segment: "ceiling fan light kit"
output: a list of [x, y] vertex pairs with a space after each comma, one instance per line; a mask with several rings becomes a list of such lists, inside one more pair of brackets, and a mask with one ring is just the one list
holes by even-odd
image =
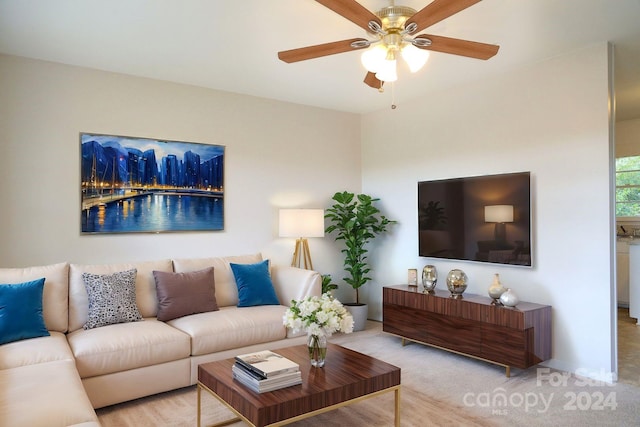
[[406, 21], [417, 12], [413, 8], [402, 6], [389, 6], [378, 11], [376, 15], [381, 21], [382, 27], [375, 21], [369, 21], [369, 27], [380, 40], [369, 44], [373, 45], [361, 55], [361, 62], [367, 71], [374, 73], [376, 78], [383, 82], [392, 82], [397, 80], [397, 59], [398, 51], [408, 65], [411, 72], [415, 72], [421, 69], [426, 63], [430, 53], [414, 47], [410, 38], [404, 36], [412, 30], [415, 31], [418, 25], [414, 24], [409, 28], [405, 28]]
[[401, 52], [403, 58], [408, 65], [411, 72], [414, 73], [420, 70], [426, 63], [430, 55], [428, 51], [419, 49], [412, 44], [406, 44], [403, 48]]
[[397, 73], [396, 64], [397, 62], [394, 57], [393, 59], [386, 59], [377, 64], [377, 69], [375, 72], [375, 77], [380, 80], [384, 82], [393, 82], [397, 80]]
[[380, 10], [374, 14], [354, 0], [315, 0], [319, 3], [354, 23], [366, 31], [374, 40], [359, 38], [340, 41], [279, 52], [278, 57], [285, 62], [289, 63], [367, 48], [361, 56], [361, 62], [367, 71], [364, 81], [368, 86], [381, 90], [384, 82], [392, 82], [398, 80], [397, 67], [397, 58], [399, 54], [407, 64], [411, 72], [415, 73], [425, 65], [429, 57], [429, 50], [485, 60], [491, 58], [498, 52], [500, 46], [428, 34], [412, 35], [445, 19], [477, 3], [482, 0], [434, 0], [419, 11], [405, 6], [395, 6], [393, 0], [391, 5]]
[[[406, 20], [417, 12], [413, 9], [401, 6], [390, 6], [375, 13], [382, 22], [382, 26], [378, 25], [376, 21], [369, 21], [369, 27], [380, 40], [369, 42], [370, 47], [361, 55], [361, 62], [367, 71], [374, 73], [376, 78], [383, 82], [392, 82], [397, 80], [397, 61], [398, 51], [407, 64], [411, 72], [415, 72], [421, 69], [427, 62], [429, 55], [428, 51], [419, 49], [413, 45], [413, 40], [404, 36], [411, 30], [404, 28]], [[416, 29], [415, 23], [411, 28]]]

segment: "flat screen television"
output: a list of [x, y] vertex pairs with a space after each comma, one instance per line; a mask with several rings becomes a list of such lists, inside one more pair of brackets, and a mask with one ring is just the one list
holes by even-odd
[[510, 265], [532, 266], [531, 187], [530, 172], [512, 173], [417, 182], [418, 183], [419, 256], [425, 257]]

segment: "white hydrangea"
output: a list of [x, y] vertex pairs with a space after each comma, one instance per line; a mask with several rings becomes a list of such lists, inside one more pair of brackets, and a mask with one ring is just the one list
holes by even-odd
[[283, 324], [296, 332], [304, 330], [311, 335], [319, 335], [330, 336], [336, 332], [351, 333], [353, 330], [353, 319], [350, 314], [338, 300], [333, 298], [328, 293], [321, 296], [310, 296], [299, 301], [291, 300], [291, 306], [285, 313], [283, 317]]

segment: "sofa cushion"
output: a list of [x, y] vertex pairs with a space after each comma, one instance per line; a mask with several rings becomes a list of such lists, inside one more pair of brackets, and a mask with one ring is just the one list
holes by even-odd
[[54, 426], [67, 426], [84, 423], [96, 423], [91, 425], [99, 425], [97, 416], [88, 398], [74, 364], [73, 360], [61, 360], [18, 367], [11, 369], [0, 370], [0, 390], [7, 391], [0, 393], [0, 425], [7, 426], [49, 427]]
[[282, 305], [290, 306], [291, 300], [301, 300], [310, 295], [321, 295], [322, 287], [321, 283], [322, 279], [319, 273], [304, 269], [288, 266], [276, 265], [272, 265], [270, 272], [276, 293]]
[[148, 318], [143, 321], [130, 323], [121, 323], [88, 330], [79, 329], [68, 334], [68, 341], [76, 360], [76, 364], [81, 377], [84, 378], [124, 371], [141, 367], [145, 367], [188, 357], [190, 353], [190, 340], [188, 335], [164, 323], [152, 318]]
[[21, 283], [35, 280], [45, 277], [42, 302], [43, 306], [43, 316], [46, 328], [50, 331], [66, 332], [68, 327], [68, 309], [69, 265], [65, 263], [22, 268], [0, 268], [0, 283], [13, 284]]
[[51, 331], [49, 336], [23, 340], [10, 343], [0, 346], [0, 370], [33, 364], [42, 363], [60, 360], [73, 360], [73, 355], [67, 341], [65, 334], [55, 331]]
[[49, 333], [45, 326], [43, 316], [43, 291], [45, 279], [40, 277], [40, 279], [18, 284], [0, 284], [0, 345], [25, 339], [47, 336], [49, 336]]
[[192, 314], [218, 310], [215, 295], [214, 268], [210, 267], [196, 272], [174, 273], [153, 271], [158, 299], [158, 307], [157, 320], [166, 321]]
[[263, 260], [262, 255], [258, 253], [253, 255], [202, 258], [180, 259], [173, 259], [173, 265], [175, 272], [185, 272], [199, 270], [209, 267], [214, 267], [214, 271], [216, 292], [216, 300], [219, 307], [230, 306], [236, 306], [238, 302], [238, 291], [235, 282], [234, 276], [229, 263], [246, 264], [258, 263]]
[[287, 307], [276, 305], [259, 306], [242, 308], [234, 307], [221, 307], [219, 311], [196, 314], [172, 320], [167, 323], [191, 336], [192, 356], [207, 354], [229, 349], [284, 339], [287, 331], [283, 325], [283, 317]]
[[90, 329], [113, 324], [139, 321], [143, 319], [136, 305], [136, 291], [135, 287], [136, 269], [104, 275], [84, 273], [82, 275], [88, 295], [89, 305], [87, 320], [83, 328]]
[[238, 307], [247, 307], [263, 305], [279, 305], [280, 303], [276, 295], [270, 275], [269, 270], [269, 261], [265, 260], [261, 262], [253, 264], [243, 264], [229, 263], [233, 272], [238, 290]]
[[88, 298], [82, 274], [86, 272], [94, 274], [112, 274], [116, 272], [133, 269], [137, 269], [136, 284], [136, 302], [141, 315], [145, 318], [155, 317], [157, 312], [157, 299], [154, 279], [152, 271], [156, 270], [169, 272], [173, 271], [170, 259], [155, 261], [120, 264], [91, 265], [71, 264], [69, 271], [69, 304], [69, 331], [81, 329], [86, 322], [88, 313]]

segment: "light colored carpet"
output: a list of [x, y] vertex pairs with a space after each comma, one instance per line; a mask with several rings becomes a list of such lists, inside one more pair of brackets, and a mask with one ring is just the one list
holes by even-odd
[[[349, 335], [334, 335], [330, 341], [397, 365], [402, 369], [401, 424], [408, 427], [441, 426], [640, 426], [640, 388], [620, 382], [614, 385], [599, 384], [536, 366], [527, 370], [512, 369], [511, 378], [507, 378], [502, 367], [418, 344], [410, 344], [402, 347], [400, 338], [382, 333], [380, 323], [368, 321], [367, 330]], [[194, 426], [196, 422], [196, 387], [189, 387], [97, 410], [99, 419], [104, 427], [151, 426]], [[291, 426], [393, 426], [393, 393], [389, 393], [295, 423]], [[203, 393], [203, 421], [210, 424], [232, 417], [231, 412], [207, 393]], [[243, 426], [240, 421], [231, 426]]]

